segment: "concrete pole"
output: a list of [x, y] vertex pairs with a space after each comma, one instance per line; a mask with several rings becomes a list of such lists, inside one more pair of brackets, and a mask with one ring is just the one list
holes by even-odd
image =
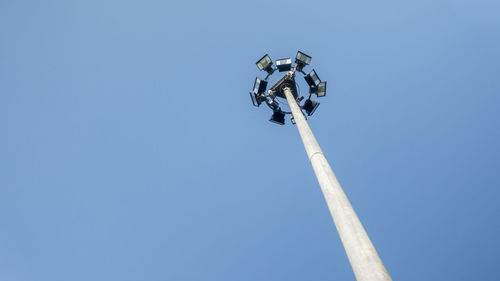
[[355, 212], [335, 176], [312, 132], [290, 89], [285, 88], [285, 94], [307, 153], [323, 193], [329, 209], [349, 260], [356, 278], [359, 281], [388, 281], [392, 280]]

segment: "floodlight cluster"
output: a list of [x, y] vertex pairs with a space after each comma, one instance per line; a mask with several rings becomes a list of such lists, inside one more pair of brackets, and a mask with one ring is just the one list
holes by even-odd
[[[264, 101], [268, 107], [272, 109], [273, 113], [269, 121], [282, 125], [285, 125], [285, 115], [292, 113], [283, 111], [276, 100], [276, 95], [270, 90], [267, 95], [266, 92], [269, 77], [277, 70], [280, 72], [287, 72], [291, 71], [294, 73], [299, 72], [303, 74], [305, 80], [309, 86], [309, 95], [302, 105], [300, 104], [304, 97], [296, 97], [296, 100], [302, 110], [304, 110], [307, 115], [310, 116], [316, 111], [320, 103], [311, 99], [312, 94], [314, 94], [318, 97], [324, 97], [326, 94], [326, 81], [321, 81], [321, 80], [315, 70], [313, 69], [306, 74], [302, 69], [311, 63], [312, 57], [300, 51], [298, 51], [295, 58], [295, 65], [292, 64], [292, 58], [285, 58], [276, 60], [276, 68], [273, 67], [273, 62], [269, 55], [267, 54], [257, 61], [256, 64], [259, 70], [268, 72], [264, 79], [256, 77], [253, 90], [250, 94], [253, 105], [257, 107]], [[291, 120], [294, 125], [295, 121], [292, 115]]]

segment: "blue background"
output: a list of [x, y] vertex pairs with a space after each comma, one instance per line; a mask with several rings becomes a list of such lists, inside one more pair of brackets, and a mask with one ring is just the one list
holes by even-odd
[[98, 1], [17, 1], [0, 2], [0, 280], [219, 280], [355, 280], [297, 131], [292, 125], [280, 126], [267, 121], [271, 113], [265, 106], [253, 108], [248, 93], [258, 72], [254, 62], [267, 52], [274, 59], [295, 55], [298, 48], [313, 57], [312, 64], [322, 80], [328, 81], [328, 92], [309, 124], [394, 280], [500, 280], [500, 232], [499, 181], [500, 153], [500, 2], [496, 1]]

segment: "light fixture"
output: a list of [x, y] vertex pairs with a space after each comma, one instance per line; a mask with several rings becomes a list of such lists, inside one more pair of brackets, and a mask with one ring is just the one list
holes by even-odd
[[283, 58], [285, 59], [280, 59], [276, 61], [276, 65], [278, 69], [280, 72], [287, 71], [291, 70], [292, 62], [291, 58]]
[[285, 120], [284, 119], [285, 115], [282, 111], [278, 109], [279, 110], [275, 110], [269, 121], [270, 121], [277, 124], [283, 125], [285, 124]]
[[326, 94], [326, 81], [323, 81], [322, 83], [321, 81], [317, 87], [311, 87], [311, 93], [313, 93], [317, 95], [317, 97], [324, 97]]
[[295, 60], [296, 65], [297, 63], [297, 70], [300, 71], [301, 71], [303, 67], [310, 64], [312, 57], [307, 55], [304, 53], [300, 51], [298, 51]]
[[318, 86], [321, 81], [318, 76], [314, 69], [313, 69], [306, 75], [304, 77], [306, 81], [309, 85], [311, 87], [318, 87]]
[[268, 82], [267, 80], [262, 79], [258, 77], [256, 77], [254, 84], [254, 89], [253, 91], [257, 94], [263, 94], [266, 90]]
[[250, 95], [251, 99], [254, 106], [259, 107], [262, 102], [266, 100], [266, 99], [265, 95], [261, 94], [260, 95], [252, 91], [251, 90]]
[[319, 105], [321, 103], [307, 99], [302, 107], [306, 112], [308, 116], [311, 116], [315, 111]]
[[273, 63], [271, 59], [268, 54], [266, 54], [260, 59], [256, 62], [256, 64], [259, 70], [264, 70], [268, 72], [268, 73], [272, 73], [273, 71], [272, 65]]
[[[271, 109], [273, 113], [269, 120], [274, 123], [285, 125], [285, 116], [292, 112], [284, 112], [275, 98], [279, 97], [286, 99], [285, 90], [289, 89], [301, 109], [300, 111], [307, 121], [307, 116], [313, 115], [320, 103], [316, 101], [311, 100], [311, 96], [314, 94], [318, 97], [326, 96], [326, 81], [321, 81], [314, 69], [310, 70], [307, 74], [302, 69], [311, 63], [312, 57], [300, 51], [297, 51], [294, 63], [291, 57], [280, 59], [273, 61], [270, 56], [266, 54], [256, 62], [258, 68], [267, 72], [265, 78], [256, 77], [254, 83], [253, 90], [249, 93], [254, 106], [259, 107], [263, 102]], [[309, 94], [303, 102], [304, 97], [299, 97], [295, 81], [295, 76], [296, 72], [300, 72], [303, 76], [309, 86]], [[268, 90], [268, 78], [276, 71], [287, 73]], [[296, 124], [298, 120], [294, 119], [291, 115], [290, 120], [292, 124]]]

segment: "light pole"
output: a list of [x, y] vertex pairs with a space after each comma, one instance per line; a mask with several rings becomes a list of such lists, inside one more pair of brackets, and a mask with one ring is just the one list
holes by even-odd
[[[334, 174], [311, 130], [302, 111], [303, 108], [309, 116], [313, 114], [319, 104], [311, 99], [311, 94], [315, 93], [319, 98], [326, 95], [326, 82], [321, 82], [314, 69], [306, 75], [302, 70], [304, 66], [310, 63], [311, 58], [299, 51], [296, 58], [297, 66], [292, 66], [289, 59], [290, 65], [283, 67], [282, 60], [277, 61], [278, 70], [287, 72], [284, 77], [280, 80], [265, 95], [265, 87], [257, 90], [250, 93], [256, 106], [265, 101], [268, 106], [274, 111], [270, 121], [284, 125], [284, 114], [292, 114], [294, 123], [296, 124], [311, 163], [333, 219], [356, 278], [359, 281], [387, 281], [392, 280], [366, 232]], [[302, 106], [299, 105], [302, 99], [298, 97], [295, 81], [295, 75], [297, 71], [303, 73], [306, 80], [310, 86], [309, 96]], [[267, 55], [257, 62], [258, 69], [265, 70], [269, 73], [264, 81], [267, 87], [267, 80], [274, 72], [271, 59]], [[292, 112], [283, 112], [279, 106], [276, 97], [286, 98]], [[266, 65], [261, 68], [258, 64], [266, 58]]]

